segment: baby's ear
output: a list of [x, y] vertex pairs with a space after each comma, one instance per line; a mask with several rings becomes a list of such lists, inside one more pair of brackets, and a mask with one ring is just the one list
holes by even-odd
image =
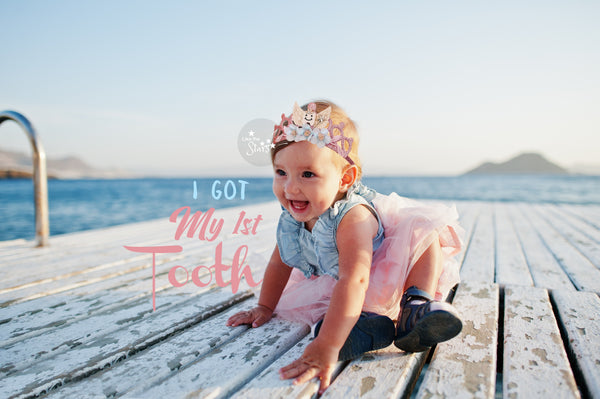
[[355, 183], [358, 176], [358, 167], [355, 165], [348, 165], [345, 169], [341, 178], [340, 185], [340, 191], [345, 192]]

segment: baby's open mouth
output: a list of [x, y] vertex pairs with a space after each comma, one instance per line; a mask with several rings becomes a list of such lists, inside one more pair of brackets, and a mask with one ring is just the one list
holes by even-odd
[[309, 203], [308, 201], [304, 201], [290, 200], [290, 204], [293, 209], [297, 211], [301, 211], [306, 209]]

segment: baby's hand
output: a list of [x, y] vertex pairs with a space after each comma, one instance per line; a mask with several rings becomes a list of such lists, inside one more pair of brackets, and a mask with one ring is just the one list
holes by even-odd
[[250, 324], [254, 328], [258, 327], [262, 325], [271, 319], [273, 311], [265, 306], [259, 305], [248, 311], [245, 311], [237, 313], [229, 318], [226, 324], [227, 326], [231, 326], [233, 327], [246, 324]]
[[322, 345], [317, 338], [309, 344], [300, 358], [288, 365], [280, 369], [280, 375], [282, 379], [297, 378], [292, 382], [296, 385], [304, 383], [314, 377], [318, 377], [321, 380], [320, 385], [319, 394], [321, 394], [329, 387], [334, 368], [338, 360], [339, 350], [329, 345]]

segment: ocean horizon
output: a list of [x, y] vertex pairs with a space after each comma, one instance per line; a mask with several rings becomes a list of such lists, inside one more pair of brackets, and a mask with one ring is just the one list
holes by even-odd
[[[73, 232], [161, 218], [168, 218], [173, 211], [182, 206], [190, 206], [192, 210], [218, 209], [277, 200], [272, 193], [272, 177], [233, 177], [188, 177], [168, 178], [164, 177], [112, 179], [48, 180], [50, 231], [51, 236]], [[600, 205], [600, 176], [558, 175], [460, 175], [456, 176], [363, 176], [363, 183], [383, 194], [394, 192], [401, 196], [422, 200], [437, 200], [449, 203], [460, 201], [484, 201]], [[33, 184], [31, 180], [0, 180], [0, 241], [19, 239], [33, 239], [35, 235], [33, 195]]]

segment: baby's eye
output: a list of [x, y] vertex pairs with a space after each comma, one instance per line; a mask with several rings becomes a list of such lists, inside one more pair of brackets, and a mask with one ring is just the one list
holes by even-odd
[[308, 178], [313, 177], [315, 176], [313, 172], [307, 171], [306, 171], [302, 173], [302, 175], [304, 178]]
[[278, 175], [281, 176], [285, 176], [286, 174], [283, 170], [279, 169], [278, 169], [274, 172]]

